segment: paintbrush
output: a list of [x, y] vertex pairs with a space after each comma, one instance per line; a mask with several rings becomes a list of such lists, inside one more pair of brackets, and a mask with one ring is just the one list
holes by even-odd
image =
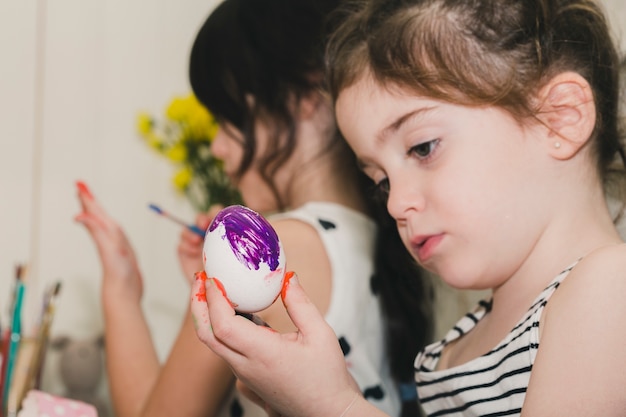
[[34, 358], [34, 362], [31, 368], [32, 372], [29, 377], [29, 381], [31, 381], [32, 388], [39, 389], [41, 385], [41, 381], [46, 352], [49, 338], [50, 330], [55, 312], [55, 305], [62, 286], [61, 281], [57, 281], [52, 286], [45, 294], [42, 312], [36, 344], [36, 352]]
[[8, 403], [8, 398], [13, 376], [14, 368], [22, 335], [22, 323], [21, 318], [24, 296], [26, 287], [22, 279], [21, 279], [16, 282], [15, 299], [11, 320], [11, 328], [9, 344], [6, 359], [2, 359], [7, 361], [6, 369], [6, 373], [4, 376], [2, 399], [4, 408]]
[[165, 211], [156, 205], [154, 204], [149, 204], [149, 208], [158, 214], [184, 227], [203, 238], [205, 237], [205, 230], [203, 230], [197, 226], [193, 224], [189, 224], [178, 218]]
[[[11, 369], [8, 365], [14, 361], [15, 351], [12, 358], [10, 354], [17, 349], [14, 345], [15, 316], [16, 302], [20, 304], [19, 309], [21, 309], [22, 300], [17, 300], [18, 293], [21, 292], [23, 298], [23, 278], [25, 270], [25, 266], [18, 264], [16, 267], [15, 282], [11, 293], [11, 297], [9, 305], [9, 322], [3, 331], [2, 340], [2, 365], [0, 371], [0, 416], [3, 415], [7, 405], [6, 401], [5, 392], [8, 391], [8, 384], [11, 382], [9, 377]], [[18, 331], [22, 332], [18, 325]], [[19, 336], [16, 338], [19, 340]]]

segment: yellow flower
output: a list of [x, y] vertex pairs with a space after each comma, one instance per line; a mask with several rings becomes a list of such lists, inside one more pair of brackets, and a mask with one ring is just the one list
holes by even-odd
[[155, 150], [162, 153], [162, 152], [164, 148], [164, 140], [152, 131], [145, 133], [144, 138], [149, 146]]
[[187, 158], [187, 150], [184, 144], [180, 142], [177, 142], [171, 147], [166, 151], [166, 155], [171, 161], [176, 162], [184, 162]]
[[214, 120], [213, 121], [207, 130], [207, 137], [209, 142], [212, 142], [213, 139], [217, 134], [219, 127], [218, 123]]
[[213, 203], [221, 203], [226, 205], [240, 203], [240, 198], [237, 192], [231, 188], [228, 179], [223, 170], [222, 163], [211, 155], [210, 145], [218, 130], [218, 124], [214, 117], [198, 100], [193, 93], [174, 97], [170, 102], [165, 111], [164, 118], [156, 119], [145, 113], [138, 114], [136, 122], [138, 132], [147, 144], [161, 155], [165, 157], [175, 166], [176, 172], [172, 179], [173, 184], [177, 190], [183, 192], [198, 211], [206, 211]]
[[142, 136], [146, 137], [153, 129], [153, 121], [151, 116], [145, 112], [141, 112], [137, 117], [137, 129]]
[[175, 174], [173, 178], [173, 182], [176, 188], [182, 191], [186, 190], [190, 183], [192, 179], [193, 173], [189, 167], [184, 167]]
[[212, 116], [208, 111], [194, 96], [190, 96], [189, 99], [188, 116], [187, 120], [190, 136], [197, 140], [207, 140], [211, 141], [216, 131], [215, 127], [217, 124]]
[[185, 118], [188, 111], [188, 99], [181, 97], [175, 97], [170, 103], [166, 110], [166, 117], [171, 120], [177, 122], [184, 121]]

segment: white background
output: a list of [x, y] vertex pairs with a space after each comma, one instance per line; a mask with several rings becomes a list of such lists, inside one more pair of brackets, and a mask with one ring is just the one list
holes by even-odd
[[[53, 326], [53, 335], [67, 335], [77, 338], [91, 337], [102, 333], [99, 293], [101, 274], [94, 247], [83, 228], [72, 220], [79, 211], [74, 184], [77, 179], [85, 181], [105, 207], [125, 228], [137, 252], [145, 283], [144, 303], [160, 356], [165, 357], [187, 304], [188, 288], [179, 270], [175, 253], [180, 228], [149, 211], [146, 204], [153, 202], [184, 218], [193, 219], [192, 207], [172, 189], [170, 179], [173, 171], [169, 162], [151, 152], [135, 133], [135, 116], [141, 109], [160, 115], [172, 96], [189, 92], [187, 76], [188, 53], [197, 30], [218, 0], [1, 0], [0, 5], [0, 273], [0, 315], [6, 318], [16, 263], [29, 264], [27, 304], [24, 324], [29, 328], [38, 314], [43, 288], [60, 279], [63, 285]], [[622, 0], [605, 0], [616, 34], [626, 31], [626, 3]], [[47, 381], [49, 391], [58, 392], [60, 388], [51, 377]]]
[[[137, 252], [145, 283], [144, 303], [160, 356], [165, 357], [178, 328], [181, 317], [188, 304], [188, 287], [178, 266], [175, 251], [180, 228], [148, 210], [147, 205], [152, 202], [186, 219], [193, 220], [193, 209], [171, 186], [172, 167], [168, 161], [152, 152], [138, 137], [135, 126], [137, 112], [144, 110], [160, 115], [173, 96], [189, 93], [187, 73], [188, 55], [195, 33], [218, 0], [1, 0], [0, 7], [0, 316], [6, 320], [16, 264], [29, 264], [27, 299], [24, 324], [30, 330], [39, 312], [43, 289], [58, 279], [63, 283], [51, 334], [85, 338], [101, 334], [103, 329], [99, 293], [101, 273], [94, 246], [83, 227], [72, 220], [80, 211], [75, 189], [75, 180], [84, 180], [107, 209], [125, 228]], [[44, 381], [49, 391], [58, 392], [61, 388], [52, 377]]]

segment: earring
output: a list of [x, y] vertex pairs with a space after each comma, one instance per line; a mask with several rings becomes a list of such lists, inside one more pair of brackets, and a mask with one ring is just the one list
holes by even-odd
[[561, 143], [557, 141], [557, 142], [554, 143], [554, 147], [557, 149], [559, 149], [561, 147]]

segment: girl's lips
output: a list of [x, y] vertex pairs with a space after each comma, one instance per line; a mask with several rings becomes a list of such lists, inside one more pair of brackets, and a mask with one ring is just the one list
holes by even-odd
[[443, 234], [438, 234], [434, 235], [429, 235], [417, 236], [410, 240], [413, 248], [414, 253], [416, 254], [420, 262], [426, 262], [433, 254], [444, 236]]

